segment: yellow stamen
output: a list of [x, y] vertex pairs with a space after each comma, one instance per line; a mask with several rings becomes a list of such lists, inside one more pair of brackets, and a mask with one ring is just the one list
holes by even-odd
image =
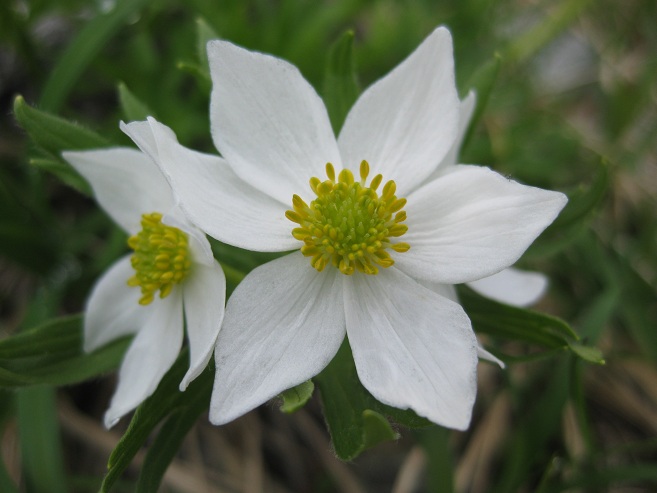
[[291, 231], [294, 238], [303, 242], [301, 253], [310, 258], [311, 265], [320, 272], [330, 264], [347, 276], [357, 271], [370, 275], [378, 274], [380, 268], [390, 267], [395, 262], [387, 250], [402, 253], [408, 251], [411, 246], [407, 243], [391, 241], [395, 238], [404, 235], [409, 228], [401, 222], [406, 221], [406, 212], [402, 210], [407, 200], [395, 197], [396, 187], [395, 181], [387, 181], [380, 196], [376, 191], [384, 178], [378, 173], [367, 186], [366, 181], [370, 171], [369, 162], [362, 160], [359, 171], [360, 182], [356, 182], [353, 173], [347, 169], [341, 170], [336, 179], [335, 169], [330, 162], [325, 166], [328, 180], [322, 181], [316, 177], [310, 178], [310, 186], [317, 197], [308, 205], [296, 194], [292, 200], [293, 210], [286, 211], [285, 215], [291, 221], [300, 225]]
[[128, 286], [141, 288], [142, 296], [138, 302], [142, 305], [147, 305], [152, 302], [157, 291], [159, 291], [159, 297], [164, 298], [170, 294], [175, 284], [179, 283], [186, 278], [191, 267], [187, 235], [179, 229], [161, 223], [162, 215], [158, 213], [142, 214], [142, 230], [128, 239], [128, 244], [135, 252], [131, 258], [131, 262], [136, 274], [127, 281]]

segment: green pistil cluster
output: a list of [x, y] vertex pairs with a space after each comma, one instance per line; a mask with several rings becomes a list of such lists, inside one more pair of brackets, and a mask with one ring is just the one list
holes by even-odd
[[407, 199], [395, 197], [396, 185], [392, 180], [384, 184], [380, 197], [376, 191], [382, 181], [382, 174], [377, 174], [367, 186], [366, 179], [369, 174], [369, 164], [363, 160], [360, 166], [360, 182], [356, 182], [351, 171], [343, 168], [336, 181], [335, 169], [330, 162], [325, 166], [328, 180], [322, 181], [315, 177], [311, 178], [310, 185], [317, 197], [308, 205], [297, 195], [293, 196], [293, 210], [286, 211], [286, 217], [301, 226], [292, 230], [293, 237], [304, 242], [301, 252], [311, 259], [311, 265], [320, 272], [330, 263], [339, 269], [343, 274], [352, 275], [356, 270], [371, 275], [377, 274], [380, 267], [386, 268], [394, 264], [394, 260], [386, 250], [391, 249], [397, 252], [406, 252], [411, 246], [402, 242], [392, 243], [391, 239], [403, 236], [409, 227], [401, 223], [406, 220], [406, 213], [402, 210]]
[[180, 283], [188, 275], [191, 265], [187, 235], [179, 229], [161, 224], [162, 215], [158, 213], [142, 214], [142, 230], [128, 239], [128, 244], [135, 252], [131, 258], [131, 264], [135, 271], [135, 275], [128, 280], [128, 286], [141, 286], [142, 296], [138, 302], [142, 305], [148, 305], [153, 301], [155, 293], [159, 290], [161, 299], [169, 295], [175, 284]]

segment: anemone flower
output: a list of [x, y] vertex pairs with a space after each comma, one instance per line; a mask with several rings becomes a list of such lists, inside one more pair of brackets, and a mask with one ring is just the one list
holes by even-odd
[[90, 184], [100, 205], [118, 225], [130, 235], [128, 244], [134, 252], [116, 261], [95, 285], [87, 302], [84, 321], [84, 351], [90, 352], [115, 339], [128, 334], [137, 333], [121, 363], [118, 385], [104, 418], [105, 426], [109, 428], [153, 393], [161, 379], [176, 359], [182, 346], [185, 324], [190, 352], [190, 367], [180, 384], [180, 390], [184, 391], [190, 382], [200, 374], [209, 361], [224, 314], [225, 294], [225, 278], [222, 268], [214, 258], [207, 237], [186, 218], [176, 205], [169, 185], [159, 169], [148, 156], [137, 150], [126, 147], [76, 152], [66, 152], [62, 155]]
[[208, 51], [213, 85], [210, 110], [212, 139], [223, 157], [196, 154], [179, 145], [171, 131], [154, 120], [126, 125], [124, 130], [157, 162], [168, 179], [184, 213], [200, 228], [218, 240], [253, 251], [292, 252], [252, 270], [231, 295], [215, 352], [216, 374], [209, 417], [214, 424], [227, 423], [282, 392], [315, 376], [330, 362], [347, 334], [360, 381], [378, 401], [412, 411], [444, 426], [464, 430], [469, 424], [476, 393], [476, 371], [479, 348], [468, 317], [460, 305], [445, 296], [445, 285], [475, 281], [495, 274], [513, 264], [567, 203], [564, 194], [522, 185], [481, 166], [455, 165], [445, 174], [437, 169], [453, 147], [459, 131], [459, 101], [455, 85], [451, 35], [445, 28], [438, 28], [403, 62], [362, 94], [348, 115], [338, 137], [334, 137], [324, 103], [295, 67], [280, 59], [241, 48], [225, 41], [210, 41]]

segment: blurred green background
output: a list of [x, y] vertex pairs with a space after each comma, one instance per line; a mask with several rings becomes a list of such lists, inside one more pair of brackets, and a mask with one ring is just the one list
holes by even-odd
[[[401, 432], [401, 439], [371, 448], [349, 464], [335, 459], [316, 398], [302, 411], [289, 416], [268, 405], [223, 428], [211, 427], [203, 417], [186, 438], [159, 491], [329, 492], [522, 491], [640, 492], [657, 490], [657, 145], [657, 2], [634, 0], [424, 0], [192, 0], [182, 3], [165, 0], [32, 1], [4, 0], [0, 7], [0, 337], [6, 337], [56, 316], [79, 313], [92, 283], [114, 259], [126, 251], [125, 237], [91, 200], [64, 182], [79, 185], [54, 158], [35, 148], [12, 115], [14, 99], [20, 93], [28, 104], [87, 126], [114, 144], [131, 145], [117, 125], [145, 111], [172, 127], [183, 145], [213, 153], [208, 117], [210, 83], [205, 67], [204, 40], [216, 36], [287, 59], [322, 93], [328, 52], [346, 30], [354, 31], [354, 55], [360, 87], [365, 88], [407, 56], [437, 25], [447, 25], [453, 34], [458, 85], [463, 96], [474, 83], [491, 89], [487, 105], [462, 150], [462, 162], [487, 165], [524, 183], [569, 193], [578, 207], [544, 234], [522, 259], [519, 265], [549, 274], [551, 290], [536, 308], [567, 320], [586, 342], [602, 348], [607, 365], [593, 366], [558, 355], [514, 364], [504, 371], [480, 364], [479, 394], [471, 430], [461, 433], [434, 428]], [[105, 431], [99, 423], [115, 384], [108, 378], [55, 390], [44, 386], [16, 391], [0, 390], [0, 491], [96, 491], [121, 430]], [[143, 452], [113, 490], [133, 492]], [[505, 353], [531, 354], [532, 347], [505, 343]], [[260, 257], [241, 257], [249, 269]]]

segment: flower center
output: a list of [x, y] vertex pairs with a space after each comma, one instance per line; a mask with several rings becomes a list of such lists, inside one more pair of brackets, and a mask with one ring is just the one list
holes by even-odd
[[366, 185], [369, 168], [367, 161], [362, 161], [360, 167], [360, 182], [356, 182], [351, 171], [343, 168], [336, 181], [334, 166], [329, 162], [326, 166], [327, 181], [315, 177], [310, 179], [310, 186], [317, 197], [308, 205], [297, 195], [292, 196], [293, 210], [286, 211], [286, 217], [301, 226], [292, 230], [292, 235], [305, 244], [300, 248], [304, 256], [311, 257], [310, 264], [320, 272], [330, 263], [339, 269], [343, 274], [352, 275], [356, 270], [371, 275], [377, 274], [380, 267], [386, 268], [394, 264], [394, 260], [386, 250], [391, 249], [397, 252], [406, 252], [410, 247], [408, 243], [399, 242], [393, 243], [393, 239], [405, 234], [408, 227], [401, 223], [406, 220], [406, 212], [402, 210], [407, 199], [395, 197], [396, 185], [392, 180], [384, 184], [380, 197], [377, 192], [383, 176], [379, 173]]
[[175, 284], [180, 283], [188, 275], [191, 265], [187, 235], [177, 228], [165, 225], [161, 221], [162, 217], [160, 213], [142, 214], [142, 230], [128, 239], [128, 244], [135, 252], [131, 258], [131, 263], [136, 274], [127, 281], [128, 285], [133, 287], [140, 286], [142, 295], [139, 301], [140, 305], [148, 305], [153, 301], [155, 293], [159, 290], [161, 299], [169, 295]]

